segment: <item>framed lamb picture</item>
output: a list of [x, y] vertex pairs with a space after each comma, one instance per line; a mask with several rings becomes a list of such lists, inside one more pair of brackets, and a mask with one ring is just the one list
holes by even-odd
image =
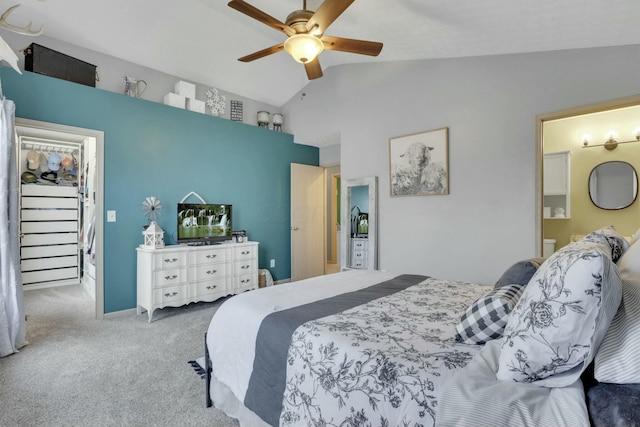
[[389, 138], [390, 182], [391, 196], [408, 196], [439, 195], [449, 194], [448, 149], [448, 128], [444, 127], [419, 133]]

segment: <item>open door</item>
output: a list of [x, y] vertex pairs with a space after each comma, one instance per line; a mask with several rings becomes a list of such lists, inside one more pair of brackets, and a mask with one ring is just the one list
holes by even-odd
[[[102, 250], [103, 230], [104, 133], [100, 131], [26, 119], [16, 118], [16, 135], [20, 149], [20, 170], [39, 174], [42, 181], [42, 172], [31, 164], [33, 170], [29, 170], [28, 160], [37, 160], [50, 169], [48, 154], [58, 153], [61, 165], [68, 159], [68, 167], [73, 169], [62, 175], [62, 166], [54, 164], [59, 167], [55, 182], [48, 182], [48, 186], [33, 184], [23, 185], [18, 189], [21, 200], [21, 265], [25, 290], [80, 282], [95, 301], [95, 318], [101, 320], [104, 316], [103, 256]], [[81, 237], [88, 230], [91, 223], [95, 234], [90, 252]], [[29, 157], [31, 153], [41, 155]]]
[[324, 274], [325, 252], [325, 186], [324, 169], [320, 167], [291, 163], [291, 280], [295, 281]]

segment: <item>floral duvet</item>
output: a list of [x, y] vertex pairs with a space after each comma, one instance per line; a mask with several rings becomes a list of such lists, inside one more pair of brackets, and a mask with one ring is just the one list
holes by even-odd
[[[351, 307], [292, 326], [265, 328], [270, 314], [292, 310], [307, 318], [318, 304], [327, 307], [341, 307], [342, 299], [355, 300], [382, 282], [389, 283], [398, 275], [380, 272], [347, 272], [252, 292], [251, 300], [261, 301], [252, 309], [234, 307], [236, 297], [224, 303], [212, 321], [207, 339], [215, 377], [227, 386], [240, 401], [270, 426], [434, 426], [442, 384], [456, 370], [465, 366], [481, 347], [458, 343], [454, 340], [456, 323], [469, 304], [489, 290], [489, 286], [414, 276], [415, 284], [408, 284], [379, 297], [369, 295], [364, 303], [350, 302]], [[222, 330], [224, 312], [239, 313], [248, 331], [254, 332], [240, 358], [225, 356], [225, 345], [230, 350], [239, 349], [238, 334]], [[295, 302], [281, 307], [272, 292], [290, 295]], [[288, 328], [294, 332], [278, 333]], [[326, 296], [317, 290], [325, 288]], [[258, 298], [260, 291], [265, 298]]]

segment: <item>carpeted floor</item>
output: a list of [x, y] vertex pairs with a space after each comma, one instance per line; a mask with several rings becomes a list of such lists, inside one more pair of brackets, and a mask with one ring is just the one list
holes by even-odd
[[30, 344], [16, 354], [0, 359], [0, 426], [198, 426], [235, 427], [239, 424], [217, 409], [205, 407], [205, 384], [188, 362], [204, 353], [204, 333], [213, 314], [221, 302], [191, 304], [185, 307], [157, 310], [154, 314], [154, 323], [148, 323], [146, 313], [98, 321], [93, 318], [93, 302], [79, 285], [25, 292], [27, 335]]

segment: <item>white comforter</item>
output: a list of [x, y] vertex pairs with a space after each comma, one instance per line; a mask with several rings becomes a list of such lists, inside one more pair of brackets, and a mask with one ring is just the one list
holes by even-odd
[[[394, 294], [337, 314], [305, 323], [294, 332], [289, 351], [282, 414], [279, 421], [281, 426], [334, 425], [412, 425], [433, 426], [443, 380], [467, 363], [480, 347], [454, 343], [455, 324], [468, 305], [491, 288], [487, 286], [433, 279]], [[207, 341], [215, 379], [233, 394], [242, 403], [249, 386], [256, 348], [256, 335], [264, 318], [271, 313], [340, 294], [357, 290], [391, 279], [398, 275], [379, 271], [350, 271], [254, 291], [235, 296], [220, 307], [213, 318], [208, 331]]]

